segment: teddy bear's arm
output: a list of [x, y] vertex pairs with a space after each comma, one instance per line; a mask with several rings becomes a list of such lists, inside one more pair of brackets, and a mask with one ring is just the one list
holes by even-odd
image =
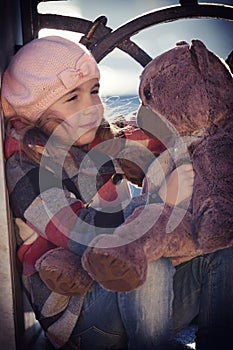
[[[153, 261], [158, 259], [163, 256], [173, 258], [181, 258], [187, 260], [187, 256], [196, 256], [202, 253], [192, 238], [191, 233], [191, 214], [187, 211], [185, 216], [183, 212], [178, 212], [173, 217], [173, 222], [168, 221], [172, 216], [174, 208], [167, 205], [157, 204], [153, 203], [145, 206], [141, 206], [135, 209], [132, 215], [119, 227], [115, 231], [113, 235], [103, 234], [95, 238], [85, 252], [82, 258], [83, 265], [90, 275], [106, 289], [116, 291], [129, 291], [137, 288], [144, 283], [146, 278], [148, 261]], [[170, 231], [172, 225], [174, 230]]]

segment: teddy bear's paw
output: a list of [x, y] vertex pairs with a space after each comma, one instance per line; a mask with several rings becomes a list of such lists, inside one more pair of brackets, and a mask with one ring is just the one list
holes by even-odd
[[[82, 260], [83, 267], [87, 270], [91, 277], [99, 283], [104, 288], [111, 291], [122, 292], [132, 291], [140, 286], [145, 282], [147, 270], [147, 260], [143, 250], [138, 248], [135, 252], [129, 250], [131, 249], [130, 245], [123, 245], [121, 246], [117, 245], [109, 248], [105, 246], [107, 237], [113, 246], [115, 236], [101, 235], [103, 237], [96, 242], [98, 247], [88, 247], [83, 255]], [[101, 242], [103, 243], [101, 248]]]
[[40, 277], [47, 287], [54, 292], [64, 295], [68, 296], [79, 295], [91, 290], [94, 282], [93, 280], [83, 268], [81, 262], [81, 258], [75, 254], [69, 251], [62, 248], [56, 248], [45, 253], [41, 258], [37, 260], [36, 264], [36, 268], [38, 272]]

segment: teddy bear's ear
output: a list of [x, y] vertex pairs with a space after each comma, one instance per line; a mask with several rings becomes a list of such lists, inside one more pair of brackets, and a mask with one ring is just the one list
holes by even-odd
[[190, 47], [190, 51], [193, 61], [194, 65], [196, 65], [198, 69], [202, 74], [205, 73], [209, 65], [209, 56], [208, 54], [209, 52], [205, 45], [199, 40], [192, 40], [191, 43]]
[[176, 41], [176, 46], [189, 46], [189, 44], [185, 41], [178, 41], [177, 43]]

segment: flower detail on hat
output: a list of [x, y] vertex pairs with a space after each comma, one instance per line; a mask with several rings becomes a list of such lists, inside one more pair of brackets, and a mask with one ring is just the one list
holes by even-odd
[[97, 65], [93, 58], [87, 54], [85, 54], [81, 56], [81, 57], [76, 63], [76, 67], [74, 68], [68, 68], [58, 74], [58, 77], [67, 89], [71, 89], [81, 84], [81, 80], [89, 75], [91, 80], [91, 76], [99, 76]]
[[77, 72], [77, 75], [79, 79], [83, 78], [83, 74], [81, 70], [80, 72], [80, 68]]

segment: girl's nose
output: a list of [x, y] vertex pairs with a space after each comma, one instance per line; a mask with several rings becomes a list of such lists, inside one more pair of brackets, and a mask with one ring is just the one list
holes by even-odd
[[98, 105], [92, 104], [90, 106], [86, 106], [83, 110], [83, 114], [86, 115], [92, 114], [97, 112], [98, 107], [96, 106]]
[[92, 113], [95, 109], [96, 111], [96, 101], [93, 97], [92, 95], [87, 95], [89, 96], [85, 96], [85, 98], [83, 100], [83, 106], [82, 106], [84, 111], [85, 111], [86, 114]]

